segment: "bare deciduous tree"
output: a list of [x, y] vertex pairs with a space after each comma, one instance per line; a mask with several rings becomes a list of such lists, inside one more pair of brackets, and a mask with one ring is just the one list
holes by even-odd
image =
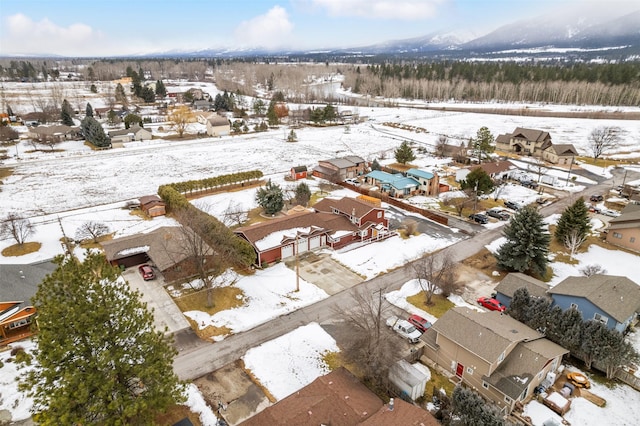
[[444, 250], [433, 254], [423, 253], [421, 257], [411, 264], [415, 276], [425, 294], [425, 305], [431, 305], [433, 295], [439, 290], [451, 288], [455, 280], [454, 265], [450, 253]]
[[172, 123], [172, 128], [177, 132], [180, 138], [182, 138], [184, 134], [189, 123], [193, 121], [194, 117], [193, 113], [189, 107], [185, 106], [179, 106], [170, 113], [168, 117], [168, 121]]
[[227, 226], [237, 225], [240, 226], [247, 218], [247, 212], [243, 210], [242, 206], [239, 202], [234, 204], [231, 200], [228, 206], [223, 213], [223, 223]]
[[393, 341], [383, 336], [383, 330], [389, 306], [382, 294], [382, 289], [371, 293], [359, 288], [353, 295], [354, 303], [350, 303], [348, 307], [335, 306], [334, 311], [351, 329], [349, 342], [342, 352], [347, 361], [361, 368], [365, 381], [380, 389], [385, 382], [389, 366], [393, 360]]
[[617, 146], [619, 141], [619, 134], [620, 130], [618, 127], [610, 126], [603, 126], [593, 129], [589, 136], [589, 146], [592, 152], [594, 160], [598, 159], [604, 152]]
[[403, 221], [402, 226], [405, 232], [407, 237], [414, 235], [417, 231], [418, 225], [417, 221], [416, 221], [412, 219], [407, 219]]
[[7, 216], [0, 226], [0, 234], [13, 238], [19, 246], [25, 243], [27, 238], [33, 233], [33, 229], [32, 225], [28, 219], [15, 212], [11, 212]]
[[89, 221], [82, 224], [76, 231], [75, 235], [75, 239], [79, 241], [84, 241], [89, 240], [95, 243], [98, 243], [99, 238], [109, 233], [110, 231], [109, 226], [101, 222]]
[[447, 143], [448, 139], [446, 135], [440, 135], [437, 140], [436, 143], [435, 150], [435, 154], [439, 157], [444, 157], [445, 154], [447, 149]]
[[573, 229], [566, 235], [563, 242], [565, 247], [570, 251], [570, 260], [572, 260], [575, 254], [579, 247], [583, 244], [587, 237], [587, 235], [582, 233], [577, 229]]
[[590, 264], [580, 269], [580, 271], [584, 276], [589, 277], [593, 275], [600, 274], [605, 274], [608, 272], [601, 265], [595, 264]]

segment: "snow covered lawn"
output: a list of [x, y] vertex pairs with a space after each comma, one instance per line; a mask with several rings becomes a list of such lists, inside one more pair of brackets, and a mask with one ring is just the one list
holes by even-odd
[[330, 372], [329, 368], [323, 360], [323, 355], [329, 352], [335, 352], [340, 351], [335, 341], [319, 324], [312, 322], [280, 337], [248, 350], [243, 358], [245, 366], [276, 399], [280, 400], [307, 385], [317, 378]]

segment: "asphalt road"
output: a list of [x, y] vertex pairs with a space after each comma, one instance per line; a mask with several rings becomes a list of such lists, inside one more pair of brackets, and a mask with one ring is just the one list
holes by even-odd
[[[356, 291], [374, 292], [381, 289], [385, 292], [399, 289], [403, 284], [413, 278], [412, 268], [408, 265], [344, 290], [328, 298], [286, 315], [281, 316], [247, 331], [230, 336], [219, 342], [211, 343], [196, 340], [195, 334], [188, 336], [188, 332], [176, 335], [176, 344], [180, 352], [174, 361], [174, 371], [182, 380], [192, 380], [218, 369], [242, 357], [247, 350], [287, 333], [298, 327], [312, 322], [323, 323], [331, 323], [335, 316], [333, 308], [337, 306], [347, 308], [355, 304], [353, 296]], [[501, 228], [487, 230], [465, 240], [459, 241], [446, 249], [454, 262], [459, 262], [475, 254], [485, 246], [501, 236], [502, 232]], [[590, 195], [605, 193], [612, 188], [614, 182], [621, 182], [623, 171], [616, 170], [612, 179], [605, 180], [578, 193], [572, 194], [538, 210], [544, 216], [560, 213], [580, 196], [588, 200]], [[627, 176], [627, 180], [637, 179], [640, 175], [634, 176]]]

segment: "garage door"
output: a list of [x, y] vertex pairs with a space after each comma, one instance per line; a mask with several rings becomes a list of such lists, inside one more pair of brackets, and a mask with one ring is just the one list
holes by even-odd
[[309, 247], [310, 250], [312, 250], [316, 248], [319, 248], [321, 244], [321, 241], [320, 236], [318, 236], [310, 238]]
[[293, 256], [293, 244], [291, 244], [281, 248], [281, 256], [283, 259], [286, 258]]

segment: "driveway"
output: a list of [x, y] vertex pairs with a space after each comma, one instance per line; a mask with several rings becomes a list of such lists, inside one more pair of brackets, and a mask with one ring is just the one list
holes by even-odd
[[[313, 284], [321, 288], [329, 295], [333, 295], [358, 284], [364, 281], [364, 278], [360, 276], [348, 268], [334, 260], [329, 253], [322, 253], [308, 252], [301, 255], [298, 260], [298, 264], [300, 276], [303, 280]], [[296, 258], [290, 258], [285, 261], [285, 264], [294, 271], [296, 270]]]
[[138, 271], [136, 266], [124, 270], [122, 275], [129, 283], [132, 290], [138, 290], [141, 294], [141, 300], [147, 304], [148, 308], [153, 309], [154, 321], [154, 325], [158, 331], [164, 332], [166, 327], [169, 333], [173, 334], [179, 331], [190, 328], [189, 323], [172, 299], [164, 289], [164, 279], [156, 272], [156, 279], [147, 281], [144, 281]]

